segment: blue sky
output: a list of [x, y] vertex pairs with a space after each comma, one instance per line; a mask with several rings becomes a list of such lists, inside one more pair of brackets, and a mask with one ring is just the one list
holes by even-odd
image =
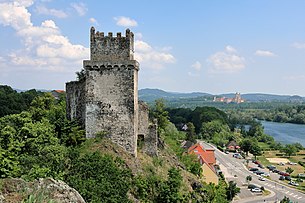
[[127, 27], [135, 34], [135, 44], [136, 58], [140, 62], [139, 83], [139, 88], [160, 88], [168, 91], [185, 92], [201, 91], [215, 94], [232, 92], [251, 93], [257, 92], [305, 96], [304, 84], [305, 80], [305, 1], [260, 0], [250, 1], [239, 0], [231, 1], [224, 0], [206, 1], [197, 0], [189, 1], [161, 1], [134, 0], [126, 1], [120, 0], [112, 1], [22, 0], [14, 0], [10, 1], [0, 0], [0, 83], [9, 85], [15, 88], [24, 89], [36, 88], [41, 89], [64, 89], [65, 82], [75, 80], [75, 72], [82, 68], [82, 60], [89, 58], [89, 31], [91, 26], [95, 26], [96, 30], [106, 32], [124, 32]]

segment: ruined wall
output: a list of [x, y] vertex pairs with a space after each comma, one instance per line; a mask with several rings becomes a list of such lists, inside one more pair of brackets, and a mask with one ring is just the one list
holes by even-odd
[[70, 120], [78, 120], [80, 124], [84, 127], [85, 127], [85, 93], [84, 95], [85, 89], [85, 80], [81, 80], [83, 81], [74, 81], [66, 83], [66, 108], [67, 118]]
[[149, 119], [149, 109], [148, 105], [144, 102], [143, 101], [139, 101], [139, 128], [138, 135], [144, 135], [144, 152], [148, 154], [148, 155], [155, 156], [158, 154], [157, 151], [157, 144], [158, 140], [157, 129], [157, 124], [155, 123], [151, 123]]
[[144, 135], [144, 136], [148, 134], [149, 118], [149, 110], [148, 106], [145, 102], [141, 101], [137, 102], [139, 103], [139, 127], [138, 134], [140, 134]]
[[148, 128], [148, 133], [146, 137], [144, 137], [144, 141], [145, 151], [148, 155], [153, 156], [157, 156], [158, 154], [157, 150], [158, 148], [158, 140], [157, 127], [157, 123], [155, 122], [156, 123], [151, 123]]

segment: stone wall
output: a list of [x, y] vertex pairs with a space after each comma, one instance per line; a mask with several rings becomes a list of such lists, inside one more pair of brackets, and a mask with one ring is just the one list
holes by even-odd
[[144, 135], [144, 136], [148, 134], [149, 118], [149, 110], [148, 106], [145, 102], [141, 101], [139, 101], [139, 127], [138, 134]]
[[66, 83], [66, 108], [67, 118], [70, 120], [74, 120], [74, 119], [78, 120], [80, 124], [84, 127], [85, 127], [85, 79], [81, 80], [83, 81], [74, 81]]
[[157, 131], [157, 124], [155, 123], [150, 123], [149, 114], [149, 109], [148, 105], [144, 102], [143, 101], [139, 101], [139, 128], [138, 135], [144, 136], [144, 146], [143, 148], [145, 153], [149, 154], [147, 155], [155, 156], [158, 154], [157, 151], [157, 144], [158, 140]]
[[151, 123], [148, 128], [148, 133], [146, 137], [144, 137], [145, 152], [149, 155], [152, 156], [157, 156], [158, 154], [157, 150], [158, 148], [158, 141], [157, 126], [157, 122], [153, 123]]
[[90, 41], [91, 59], [83, 61], [84, 77], [79, 81], [70, 82], [66, 84], [67, 100], [67, 119], [77, 119], [84, 126], [87, 138], [95, 137], [96, 133], [103, 132], [114, 142], [124, 148], [133, 155], [137, 156], [137, 138], [139, 133], [144, 134], [145, 150], [152, 155], [157, 155], [156, 142], [157, 144], [156, 124], [149, 128], [148, 108], [146, 104], [140, 102], [140, 108], [138, 102], [138, 79], [139, 63], [133, 59], [134, 34], [127, 28], [126, 35], [124, 38], [119, 32], [115, 38], [110, 32], [106, 37], [103, 33], [97, 32], [91, 27]]
[[86, 134], [87, 138], [94, 137], [97, 132], [105, 132], [114, 142], [123, 147], [132, 154], [136, 154], [136, 137], [138, 130], [137, 82], [136, 80], [138, 72], [138, 63], [135, 61], [129, 61], [128, 63], [116, 62], [111, 63], [107, 62], [84, 61], [84, 65], [86, 69]]

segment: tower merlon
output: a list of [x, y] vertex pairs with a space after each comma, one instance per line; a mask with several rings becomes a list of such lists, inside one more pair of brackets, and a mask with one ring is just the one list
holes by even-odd
[[128, 28], [126, 31], [126, 35], [125, 37], [121, 35], [121, 31], [117, 33], [116, 37], [114, 37], [112, 32], [109, 32], [107, 36], [106, 35], [105, 37], [103, 32], [96, 32], [94, 27], [91, 27], [90, 34], [90, 46], [91, 52], [90, 59], [95, 61], [99, 61], [104, 60], [102, 61], [112, 60], [110, 61], [117, 60], [133, 60], [134, 58], [134, 35]]

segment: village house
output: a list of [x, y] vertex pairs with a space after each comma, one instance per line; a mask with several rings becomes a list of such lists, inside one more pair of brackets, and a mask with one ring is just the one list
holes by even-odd
[[229, 151], [235, 152], [240, 149], [240, 147], [236, 142], [235, 140], [232, 140], [228, 142], [226, 146], [226, 150]]
[[188, 151], [189, 154], [193, 154], [197, 155], [198, 158], [201, 165], [202, 169], [203, 180], [207, 183], [213, 183], [217, 185], [219, 181], [219, 177], [218, 176], [215, 168], [216, 164], [216, 160], [214, 152], [214, 149], [212, 149], [204, 148], [201, 144], [197, 143], [189, 148]]

